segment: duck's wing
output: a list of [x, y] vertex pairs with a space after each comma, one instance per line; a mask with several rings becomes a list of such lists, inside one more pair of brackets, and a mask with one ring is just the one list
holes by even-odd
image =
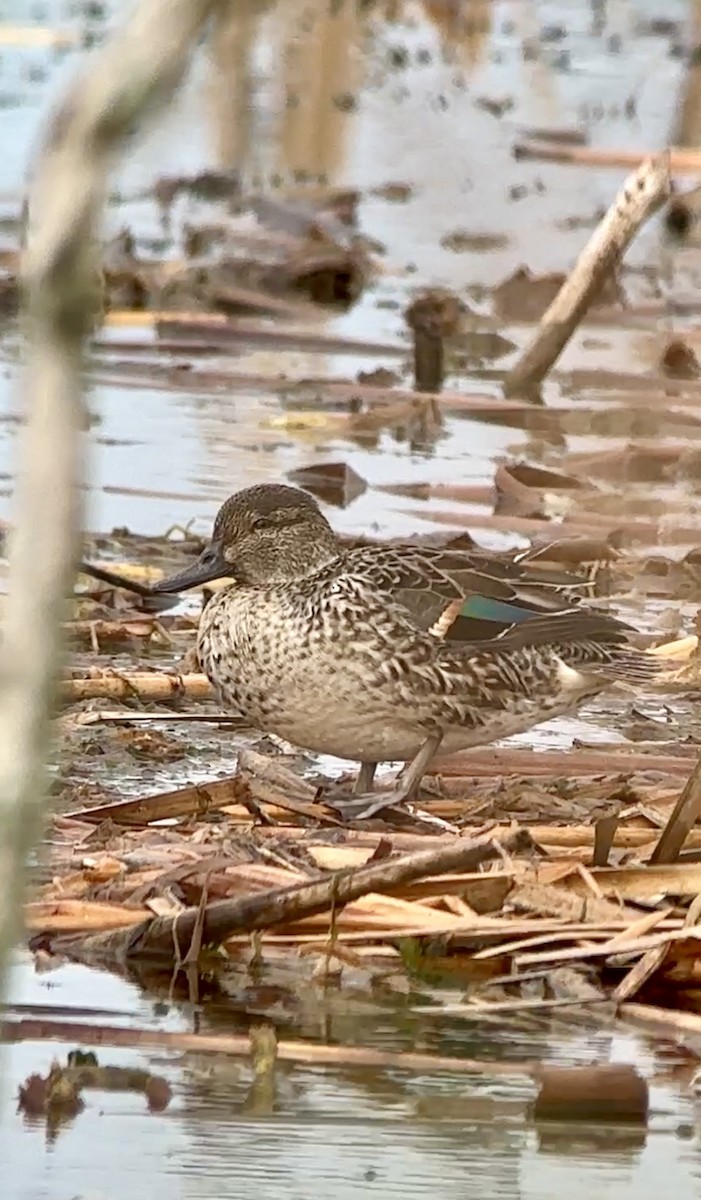
[[[448, 641], [467, 642], [487, 640], [504, 635], [513, 628], [530, 621], [539, 614], [558, 613], [577, 607], [588, 582], [561, 572], [543, 572], [468, 551], [407, 546], [359, 548], [347, 556], [354, 572], [363, 575], [373, 589], [385, 592], [405, 608], [416, 626]], [[613, 629], [622, 626], [612, 618], [596, 614], [602, 624]]]
[[635, 632], [631, 627], [615, 618], [597, 610], [583, 606], [547, 613], [536, 613], [527, 621], [513, 624], [498, 635], [495, 645], [507, 650], [529, 646], [534, 647], [590, 643], [610, 647], [630, 645], [630, 636]]

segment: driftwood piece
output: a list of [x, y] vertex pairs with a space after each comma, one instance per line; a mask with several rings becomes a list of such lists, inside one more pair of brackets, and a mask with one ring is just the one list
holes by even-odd
[[579, 1120], [609, 1123], [646, 1124], [648, 1115], [649, 1099], [647, 1083], [634, 1067], [624, 1064], [613, 1063], [590, 1066], [586, 1072], [579, 1068], [543, 1068], [539, 1093], [534, 1104], [533, 1116], [536, 1121], [542, 1120], [571, 1121]]
[[[518, 831], [499, 843], [489, 835], [473, 839], [459, 839], [436, 849], [382, 861], [360, 868], [337, 873], [323, 879], [235, 899], [211, 903], [205, 908], [202, 930], [202, 945], [216, 948], [234, 934], [284, 925], [346, 904], [370, 892], [385, 893], [424, 875], [473, 870], [479, 865], [507, 854], [527, 852], [534, 845], [526, 831]], [[126, 931], [119, 931], [61, 944], [61, 951], [70, 953], [74, 950], [114, 960], [134, 959], [181, 961], [189, 951], [200, 910], [192, 906], [175, 917], [157, 917]]]
[[642, 224], [660, 208], [670, 195], [669, 155], [664, 154], [645, 161], [627, 181], [606, 215], [595, 231], [557, 296], [542, 318], [534, 337], [507, 375], [504, 389], [506, 396], [534, 391], [564, 348], [608, 274], [617, 264]]

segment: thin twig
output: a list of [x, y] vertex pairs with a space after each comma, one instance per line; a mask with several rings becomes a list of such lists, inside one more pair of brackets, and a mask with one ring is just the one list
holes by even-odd
[[[513, 145], [513, 156], [518, 160], [534, 160], [588, 167], [599, 167], [609, 170], [619, 168], [626, 169], [637, 168], [650, 157], [651, 151], [646, 149], [641, 150], [583, 146], [536, 139], [522, 139]], [[671, 171], [673, 175], [688, 174], [697, 175], [701, 170], [701, 152], [697, 149], [686, 149], [672, 146], [668, 150]]]
[[44, 772], [62, 654], [61, 622], [79, 556], [79, 534], [82, 523], [81, 487], [83, 476], [80, 431], [86, 427], [81, 364], [83, 342], [94, 324], [99, 285], [96, 245], [108, 174], [117, 154], [146, 114], [165, 104], [179, 84], [200, 27], [215, 7], [215, 0], [142, 0], [125, 26], [90, 61], [53, 116], [36, 168], [30, 203], [25, 273], [28, 349], [24, 388], [28, 418], [22, 444], [15, 527], [11, 540], [9, 589], [0, 663], [0, 997], [8, 958], [20, 925], [26, 860], [40, 833], [46, 791]]

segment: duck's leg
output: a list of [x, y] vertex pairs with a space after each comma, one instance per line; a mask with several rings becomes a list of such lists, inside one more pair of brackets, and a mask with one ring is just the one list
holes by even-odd
[[[371, 817], [385, 808], [402, 804], [413, 800], [418, 792], [423, 777], [442, 741], [442, 733], [434, 733], [426, 739], [413, 759], [396, 779], [392, 788], [386, 792], [361, 795], [357, 794], [352, 798], [335, 797], [331, 796], [324, 801], [331, 807], [338, 810], [341, 815], [350, 819], [362, 819]], [[360, 773], [372, 764], [362, 764]]]
[[354, 785], [353, 790], [355, 795], [363, 795], [371, 791], [377, 766], [376, 762], [361, 762]]

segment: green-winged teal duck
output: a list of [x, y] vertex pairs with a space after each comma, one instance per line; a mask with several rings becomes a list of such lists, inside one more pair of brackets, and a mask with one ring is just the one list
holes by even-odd
[[[544, 574], [482, 554], [413, 545], [343, 547], [311, 495], [286, 485], [262, 485], [244, 489], [227, 500], [217, 515], [211, 541], [195, 563], [155, 586], [155, 591], [172, 593], [228, 576], [235, 582], [214, 595], [203, 611], [197, 640], [200, 663], [228, 709], [264, 732], [275, 734], [305, 749], [361, 763], [353, 800], [332, 800], [340, 810], [362, 817], [414, 797], [436, 750], [458, 751], [513, 734], [569, 711], [615, 682], [641, 684], [655, 677], [663, 664], [629, 644], [630, 628], [607, 615], [579, 604], [573, 577]], [[409, 764], [388, 793], [369, 794], [377, 762], [401, 761]]]

